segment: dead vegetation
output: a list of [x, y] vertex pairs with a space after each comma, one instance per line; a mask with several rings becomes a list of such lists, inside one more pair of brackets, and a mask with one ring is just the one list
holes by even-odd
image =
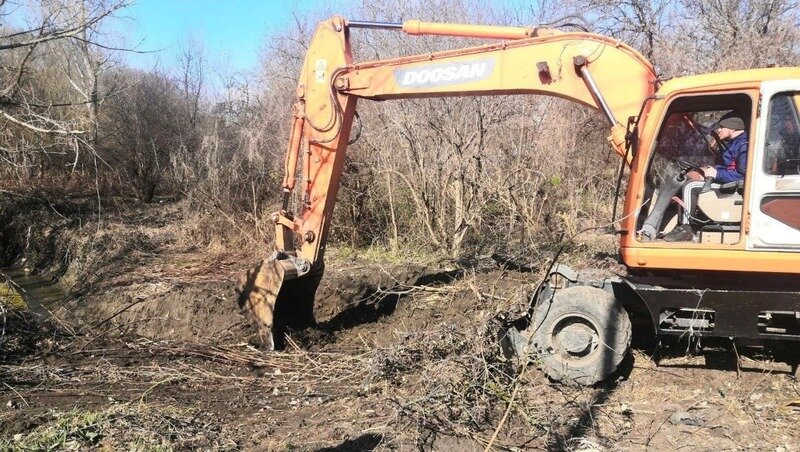
[[52, 420], [26, 434], [17, 434], [10, 440], [0, 440], [0, 450], [85, 450], [90, 449], [139, 451], [162, 450], [176, 450], [198, 448], [210, 448], [216, 450], [236, 450], [236, 445], [225, 428], [220, 426], [210, 413], [187, 409], [179, 409], [141, 404], [124, 404], [98, 411], [86, 411], [74, 410], [64, 413], [55, 411], [51, 413]]
[[[676, 448], [688, 445], [701, 450], [760, 446], [791, 447], [798, 433], [796, 401], [800, 396], [800, 387], [781, 365], [762, 359], [741, 359], [742, 372], [712, 363], [718, 350], [687, 357], [679, 353], [664, 358], [658, 367], [649, 356], [636, 352], [619, 379], [591, 389], [549, 383], [533, 363], [521, 369], [499, 359], [489, 328], [492, 311], [478, 313], [475, 298], [465, 298], [469, 284], [483, 285], [474, 279], [463, 281], [448, 295], [412, 291], [403, 299], [394, 315], [341, 332], [333, 341], [301, 348], [290, 338], [286, 352], [266, 354], [245, 343], [210, 344], [130, 338], [61, 337], [45, 348], [34, 348], [25, 359], [0, 365], [4, 383], [3, 402], [7, 408], [0, 418], [6, 448], [14, 450], [50, 446], [60, 450], [73, 448], [180, 449], [187, 448], [253, 450], [284, 448], [312, 449], [341, 446], [357, 450], [423, 449], [500, 450], [581, 450], [615, 448]], [[462, 310], [469, 310], [471, 321], [452, 322]], [[429, 316], [434, 311], [447, 311], [449, 319]]]
[[[492, 335], [498, 314], [522, 312], [549, 253], [525, 261], [524, 272], [497, 269], [493, 260], [477, 257], [467, 269], [436, 261], [433, 267], [358, 256], [351, 248], [332, 252], [319, 300], [326, 315], [316, 330], [292, 332], [285, 353], [265, 354], [243, 341], [250, 332], [234, 308], [232, 279], [246, 266], [240, 256], [187, 247], [171, 218], [173, 206], [141, 206], [104, 224], [121, 232], [93, 242], [85, 236], [99, 233], [89, 220], [75, 237], [61, 242], [73, 251], [69, 262], [89, 278], [91, 290], [54, 313], [80, 313], [74, 334], [56, 333], [61, 324], [31, 323], [35, 318], [13, 317], [14, 339], [26, 339], [0, 367], [2, 402], [7, 408], [0, 417], [4, 448], [94, 448], [233, 449], [238, 450], [343, 448], [353, 450], [427, 449], [492, 450], [536, 449], [567, 450], [613, 449], [617, 447], [671, 449], [692, 444], [695, 449], [791, 446], [796, 435], [794, 401], [800, 396], [798, 384], [787, 375], [787, 366], [769, 362], [770, 357], [742, 361], [743, 371], [707, 364], [709, 353], [687, 358], [685, 346], [656, 367], [650, 356], [637, 352], [619, 380], [592, 389], [551, 384], [532, 363], [523, 370], [499, 359]], [[586, 264], [613, 246], [613, 238], [588, 234], [565, 249], [567, 259]], [[155, 243], [146, 247], [125, 245], [127, 241]]]
[[[57, 208], [59, 198], [94, 200], [92, 211], [101, 218], [117, 198], [156, 202], [186, 199], [181, 217], [191, 226], [186, 234], [200, 244], [229, 249], [258, 246], [272, 239], [273, 229], [268, 217], [276, 206], [293, 95], [306, 43], [316, 22], [331, 11], [298, 14], [291, 27], [268, 31], [258, 75], [214, 74], [212, 58], [200, 43], [186, 40], [173, 55], [164, 55], [175, 70], [138, 71], [113, 62], [125, 54], [108, 48], [125, 48], [124, 38], [103, 32], [126, 12], [126, 1], [60, 0], [47, 5], [27, 4], [23, 11], [36, 19], [30, 30], [2, 29], [0, 48], [7, 63], [0, 72], [0, 87], [5, 96], [0, 106], [7, 116], [6, 133], [0, 142], [0, 190], [20, 196], [39, 195]], [[599, 115], [561, 100], [529, 96], [360, 102], [361, 138], [349, 149], [332, 239], [353, 248], [378, 247], [399, 255], [423, 250], [455, 258], [491, 252], [493, 247], [528, 250], [537, 244], [609, 221], [613, 208], [617, 160], [605, 143], [605, 124]], [[749, 2], [745, 4], [635, 1], [611, 2], [598, 0], [586, 2], [536, 3], [515, 9], [470, 1], [408, 2], [391, 9], [348, 1], [336, 12], [354, 19], [386, 21], [416, 18], [455, 22], [550, 25], [570, 30], [586, 27], [631, 44], [654, 61], [666, 77], [722, 70], [797, 64], [798, 12], [795, 0]], [[359, 61], [436, 51], [475, 44], [475, 40], [403, 37], [387, 32], [354, 32], [351, 37]], [[11, 3], [0, 4], [0, 17], [13, 15]], [[40, 23], [46, 40], [35, 45], [36, 29]]]
[[[592, 113], [556, 100], [525, 97], [362, 103], [363, 134], [350, 151], [337, 208], [327, 284], [320, 289], [321, 319], [317, 329], [290, 333], [286, 352], [265, 355], [245, 342], [251, 332], [234, 309], [232, 283], [247, 264], [263, 258], [273, 230], [267, 216], [275, 208], [291, 103], [306, 37], [321, 14], [296, 17], [295, 27], [270, 32], [258, 77], [229, 77], [219, 96], [200, 96], [209, 75], [201, 47], [185, 46], [176, 58], [181, 76], [106, 66], [116, 55], [101, 45], [112, 43], [72, 13], [70, 6], [83, 6], [99, 21], [112, 20], [127, 2], [56, 1], [38, 17], [55, 39], [32, 46], [23, 43], [34, 31], [4, 29], [0, 40], [17, 43], [2, 50], [0, 107], [7, 123], [0, 145], [0, 253], [5, 265], [21, 254], [32, 272], [59, 275], [73, 296], [52, 309], [62, 324], [0, 304], [0, 433], [0, 450], [138, 450], [229, 449], [432, 450], [761, 449], [790, 450], [797, 445], [799, 385], [767, 356], [742, 360], [742, 371], [713, 365], [713, 353], [687, 354], [685, 347], [656, 366], [649, 354], [638, 352], [617, 380], [593, 389], [551, 384], [532, 364], [520, 369], [500, 359], [492, 335], [498, 313], [519, 313], [561, 237], [610, 220], [617, 163], [604, 143], [605, 125]], [[445, 1], [384, 6], [352, 3], [343, 6], [342, 14], [355, 19], [388, 21], [413, 18], [460, 22], [558, 25], [577, 14], [595, 29], [635, 45], [660, 66], [664, 76], [797, 62], [797, 2], [647, 2], [543, 2], [514, 11], [485, 3]], [[366, 60], [468, 45], [460, 40], [400, 39], [393, 34], [353, 35], [358, 57]], [[562, 251], [567, 263], [614, 268], [614, 237], [584, 234]], [[499, 270], [484, 257], [499, 251], [523, 263], [528, 273]], [[57, 34], [66, 26], [90, 34], [88, 42]], [[422, 270], [453, 276], [421, 283]], [[0, 2], [0, 17], [13, 3]]]

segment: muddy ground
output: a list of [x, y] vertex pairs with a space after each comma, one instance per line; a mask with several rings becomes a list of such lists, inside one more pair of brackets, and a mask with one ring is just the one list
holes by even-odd
[[257, 252], [235, 253], [185, 240], [179, 205], [127, 206], [118, 212], [106, 211], [102, 226], [93, 223], [91, 209], [6, 200], [1, 210], [5, 263], [21, 253], [31, 271], [60, 277], [70, 295], [47, 303], [47, 315], [3, 309], [2, 354], [0, 358], [0, 450], [10, 449], [255, 450], [484, 450], [488, 445], [497, 450], [800, 450], [800, 385], [789, 373], [789, 366], [752, 351], [716, 347], [699, 350], [685, 342], [658, 347], [658, 365], [651, 348], [635, 349], [616, 378], [597, 387], [582, 388], [550, 382], [532, 363], [519, 369], [501, 360], [492, 337], [499, 317], [520, 314], [540, 274], [499, 270], [489, 259], [467, 267], [446, 261], [400, 262], [396, 259], [366, 259], [332, 250], [317, 298], [318, 327], [289, 333], [285, 351], [265, 353], [255, 347], [255, 335], [235, 305], [234, 280], [258, 258]]

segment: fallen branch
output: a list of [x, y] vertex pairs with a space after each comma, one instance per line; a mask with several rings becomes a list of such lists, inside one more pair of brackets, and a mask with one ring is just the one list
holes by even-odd
[[24, 397], [14, 388], [5, 382], [3, 382], [3, 384], [17, 395], [24, 403], [27, 407], [30, 407], [30, 405]]

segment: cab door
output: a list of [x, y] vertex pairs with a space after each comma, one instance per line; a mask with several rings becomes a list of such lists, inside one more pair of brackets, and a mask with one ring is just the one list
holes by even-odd
[[750, 154], [750, 179], [751, 195], [749, 199], [750, 229], [746, 241], [746, 248], [752, 250], [787, 251], [800, 249], [800, 80], [763, 82], [761, 92], [761, 102], [755, 148]]

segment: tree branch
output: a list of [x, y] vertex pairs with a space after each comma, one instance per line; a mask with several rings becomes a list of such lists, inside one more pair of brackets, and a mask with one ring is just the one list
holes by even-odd
[[74, 130], [68, 130], [64, 129], [60, 130], [54, 129], [44, 129], [20, 120], [14, 117], [3, 111], [2, 112], [3, 117], [16, 124], [36, 132], [42, 133], [62, 135], [77, 135], [84, 134], [86, 131]]
[[[48, 33], [41, 34], [37, 37], [23, 41], [5, 44], [0, 45], [0, 51], [29, 46], [54, 40], [73, 37], [90, 28], [118, 10], [128, 5], [127, 0], [124, 0], [112, 5], [108, 9], [84, 22], [76, 25], [70, 28], [62, 29], [57, 29]], [[37, 29], [30, 30], [27, 32], [20, 32], [1, 37], [0, 39], [5, 40], [17, 36], [43, 30], [47, 25], [43, 24]]]

